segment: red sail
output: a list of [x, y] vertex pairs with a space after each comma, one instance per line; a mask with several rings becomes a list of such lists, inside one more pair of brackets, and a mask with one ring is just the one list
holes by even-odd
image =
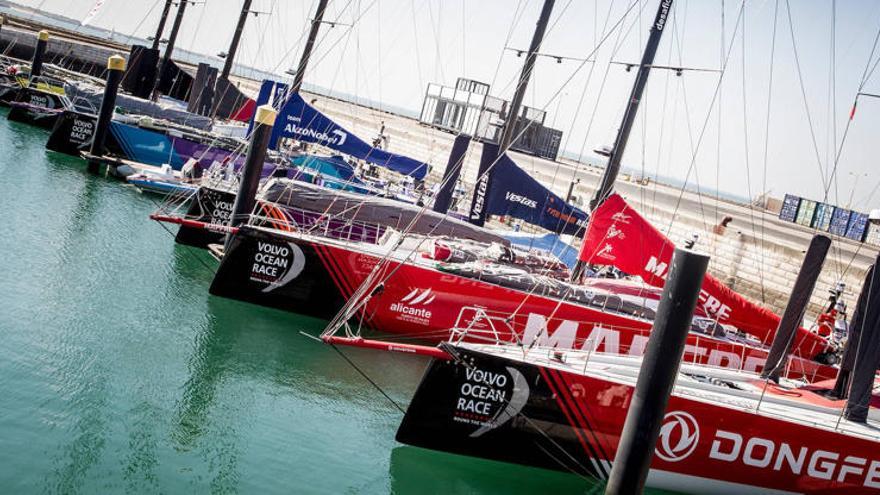
[[[613, 266], [629, 274], [641, 276], [646, 283], [659, 287], [663, 286], [675, 245], [626, 203], [624, 199], [615, 193], [602, 203], [592, 214], [579, 258], [586, 263]], [[717, 318], [719, 322], [732, 325], [758, 338], [766, 344], [771, 343], [781, 317], [768, 310], [757, 305], [731, 289], [712, 276], [707, 274], [704, 280], [698, 306], [708, 315]], [[825, 339], [800, 327], [793, 349], [796, 355], [811, 358], [827, 350], [829, 346]]]

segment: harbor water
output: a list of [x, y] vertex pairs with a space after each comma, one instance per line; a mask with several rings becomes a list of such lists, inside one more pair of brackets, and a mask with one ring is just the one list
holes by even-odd
[[[203, 252], [174, 244], [171, 232], [147, 218], [157, 200], [115, 180], [88, 174], [82, 160], [45, 151], [46, 131], [6, 121], [5, 113], [0, 120], [0, 200], [5, 225], [0, 240], [0, 392], [0, 490], [4, 493], [371, 493], [379, 494], [586, 493], [596, 487], [578, 476], [434, 452], [401, 445], [393, 439], [402, 414], [333, 349], [310, 338], [322, 330], [324, 322], [207, 295], [216, 263]], [[364, 350], [344, 349], [345, 355], [383, 388], [393, 401], [405, 408], [427, 362], [424, 358]]]

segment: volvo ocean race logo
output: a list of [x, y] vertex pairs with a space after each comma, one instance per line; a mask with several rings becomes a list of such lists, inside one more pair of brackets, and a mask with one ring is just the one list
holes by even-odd
[[436, 296], [430, 288], [424, 289], [415, 288], [409, 293], [398, 301], [392, 304], [389, 309], [393, 312], [397, 314], [400, 320], [411, 322], [423, 325], [428, 325], [432, 316], [431, 311], [427, 308], [434, 300]]
[[305, 256], [300, 247], [294, 243], [278, 244], [267, 242], [257, 241], [257, 251], [254, 255], [251, 270], [250, 280], [268, 284], [261, 292], [266, 293], [270, 292], [291, 282], [303, 271], [305, 264]]
[[472, 367], [465, 368], [464, 381], [459, 388], [453, 420], [457, 422], [479, 426], [470, 436], [475, 438], [504, 424], [520, 413], [527, 402], [530, 390], [527, 381], [520, 371], [508, 365], [505, 369], [507, 373], [490, 371]]
[[663, 424], [661, 428], [655, 449], [655, 455], [666, 462], [678, 462], [690, 456], [696, 448], [699, 442], [699, 427], [694, 417], [684, 411], [674, 411], [665, 415]]

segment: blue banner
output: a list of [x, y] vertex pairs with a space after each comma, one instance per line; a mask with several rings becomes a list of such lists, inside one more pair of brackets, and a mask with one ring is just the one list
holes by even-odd
[[[505, 153], [490, 170], [491, 184], [488, 189], [488, 195], [486, 207], [487, 214], [510, 216], [544, 228], [552, 232], [563, 234], [582, 234], [587, 225], [588, 215], [583, 211], [569, 204], [541, 184], [518, 166]], [[497, 154], [497, 145], [485, 143], [483, 153]]]
[[[299, 94], [290, 94], [286, 102], [280, 110], [276, 120], [269, 146], [273, 149], [277, 148], [278, 138], [293, 138], [303, 142], [319, 144], [339, 152], [420, 180], [424, 179], [428, 171], [428, 164], [404, 156], [387, 152], [373, 147], [337, 124], [305, 102]], [[258, 106], [264, 103], [257, 99]]]
[[[270, 96], [272, 100], [271, 105], [276, 109], [281, 107], [282, 97], [288, 92], [288, 85], [286, 84], [266, 79], [262, 82], [260, 90], [257, 97], [255, 107], [258, 107], [270, 101]], [[255, 110], [249, 122], [247, 134], [249, 135], [253, 127], [253, 120], [256, 112]]]

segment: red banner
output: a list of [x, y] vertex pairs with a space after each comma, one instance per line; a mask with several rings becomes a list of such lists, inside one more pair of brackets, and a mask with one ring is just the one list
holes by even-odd
[[[592, 213], [579, 258], [588, 264], [611, 265], [628, 274], [640, 276], [647, 284], [659, 287], [664, 285], [670, 262], [675, 246], [671, 241], [642, 217], [617, 194], [613, 194]], [[721, 323], [732, 325], [768, 344], [772, 341], [780, 320], [779, 316], [738, 294], [712, 276], [707, 274], [703, 283], [698, 305], [708, 316], [716, 318]], [[827, 350], [829, 346], [825, 339], [801, 327], [798, 332], [793, 350], [796, 355], [811, 358]]]

